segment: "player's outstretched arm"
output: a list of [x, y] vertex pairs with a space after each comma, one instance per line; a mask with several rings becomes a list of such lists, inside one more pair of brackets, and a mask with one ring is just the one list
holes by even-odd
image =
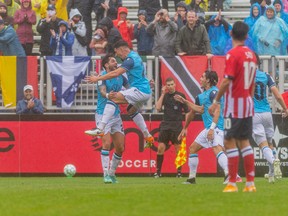
[[87, 76], [85, 77], [85, 81], [89, 82], [90, 83], [95, 83], [101, 80], [107, 80], [117, 77], [126, 72], [126, 70], [125, 69], [120, 67], [115, 70], [108, 73], [102, 76]]

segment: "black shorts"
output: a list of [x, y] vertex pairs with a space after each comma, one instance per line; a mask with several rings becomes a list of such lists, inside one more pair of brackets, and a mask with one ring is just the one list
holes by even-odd
[[235, 118], [225, 118], [224, 128], [225, 126], [224, 133], [224, 138], [226, 139], [230, 139], [232, 138], [240, 140], [249, 139], [252, 137], [252, 117], [250, 117], [241, 119]]
[[164, 130], [160, 131], [162, 130], [160, 130], [158, 139], [158, 143], [165, 143], [163, 144], [168, 145], [170, 141], [173, 144], [181, 144], [181, 139], [179, 142], [178, 138], [179, 134], [180, 134], [181, 130], [180, 131]]

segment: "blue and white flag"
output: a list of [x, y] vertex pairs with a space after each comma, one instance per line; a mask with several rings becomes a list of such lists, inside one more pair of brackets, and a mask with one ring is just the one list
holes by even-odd
[[75, 97], [79, 85], [81, 81], [85, 76], [85, 72], [90, 61], [91, 57], [87, 56], [75, 57], [77, 56], [47, 56], [46, 59], [52, 83], [54, 93], [56, 97], [56, 106], [59, 107], [66, 108], [71, 107]]

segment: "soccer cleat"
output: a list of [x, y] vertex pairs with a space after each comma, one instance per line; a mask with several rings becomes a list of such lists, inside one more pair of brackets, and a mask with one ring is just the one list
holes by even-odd
[[145, 138], [145, 143], [146, 141], [144, 148], [148, 148], [152, 147], [152, 146], [154, 142], [154, 137], [150, 135], [151, 136], [149, 136]]
[[98, 128], [90, 130], [86, 130], [85, 133], [86, 134], [92, 136], [96, 136], [103, 137], [104, 136], [104, 132]]
[[242, 178], [237, 174], [236, 181], [237, 183], [241, 183], [242, 182]]
[[224, 178], [223, 184], [227, 184], [229, 181], [229, 175], [227, 174]]
[[158, 172], [154, 173], [153, 177], [155, 178], [159, 178], [163, 176], [162, 175], [161, 173], [156, 173]]
[[194, 178], [189, 178], [184, 182], [182, 183], [184, 184], [196, 184], [196, 179]]
[[282, 178], [282, 174], [280, 166], [280, 160], [279, 159], [275, 159], [273, 163], [274, 169], [274, 175], [276, 179], [278, 179]]
[[256, 192], [256, 188], [253, 184], [252, 186], [245, 186], [245, 189], [244, 187], [243, 192]]
[[181, 173], [177, 173], [176, 178], [182, 178], [182, 174]]
[[118, 183], [117, 179], [115, 175], [109, 175], [110, 178], [113, 184]]
[[268, 182], [274, 184], [275, 183], [275, 179], [274, 176], [268, 176]]
[[226, 187], [224, 188], [223, 192], [238, 192], [238, 190], [237, 186], [232, 185], [228, 183]]
[[112, 180], [109, 175], [105, 175], [104, 178], [104, 183], [107, 184], [111, 184], [112, 182]]

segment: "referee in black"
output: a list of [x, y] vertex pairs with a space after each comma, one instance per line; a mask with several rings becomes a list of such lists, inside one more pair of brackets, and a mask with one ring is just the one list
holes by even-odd
[[[176, 153], [177, 154], [180, 148], [181, 140], [178, 140], [178, 137], [183, 127], [182, 123], [183, 115], [183, 111], [185, 114], [185, 120], [189, 111], [188, 106], [177, 101], [173, 98], [176, 94], [180, 95], [185, 98], [185, 96], [183, 93], [176, 91], [176, 87], [175, 82], [173, 78], [170, 77], [166, 79], [165, 84], [162, 88], [161, 96], [160, 97], [156, 104], [156, 108], [158, 112], [164, 111], [163, 119], [160, 125], [160, 131], [158, 140], [157, 163], [157, 171], [154, 175], [155, 178], [158, 178], [162, 176], [161, 171], [162, 165], [164, 158], [164, 153], [170, 142], [174, 145]], [[177, 170], [177, 177], [181, 178], [181, 166]]]

